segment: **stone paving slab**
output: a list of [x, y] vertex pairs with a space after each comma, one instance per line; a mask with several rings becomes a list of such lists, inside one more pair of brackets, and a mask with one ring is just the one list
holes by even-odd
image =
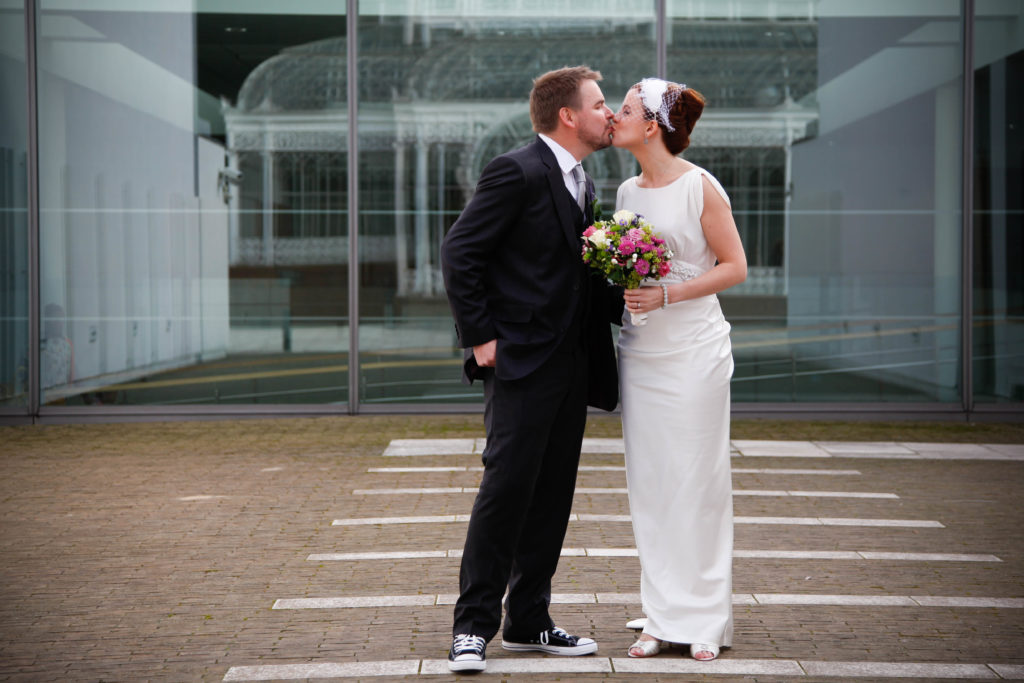
[[[322, 665], [327, 673], [383, 681], [428, 676], [433, 680], [456, 680], [443, 669], [459, 562], [450, 558], [372, 562], [314, 562], [312, 554], [460, 549], [465, 522], [338, 527], [333, 520], [378, 517], [468, 515], [472, 495], [352, 495], [353, 489], [476, 486], [482, 433], [457, 432], [461, 452], [384, 456], [393, 438], [415, 452], [424, 438], [451, 438], [456, 421], [448, 417], [415, 433], [398, 417], [375, 424], [375, 433], [354, 430], [346, 419], [282, 420], [19, 428], [0, 431], [0, 681], [221, 681], [234, 667]], [[736, 608], [736, 642], [710, 670], [675, 651], [641, 664], [622, 657], [634, 634], [623, 625], [640, 614], [635, 600], [578, 602], [564, 595], [637, 595], [640, 569], [634, 556], [563, 557], [554, 585], [558, 623], [598, 640], [607, 669], [571, 672], [565, 660], [487, 650], [494, 669], [515, 680], [679, 680], [700, 672], [715, 680], [874, 680], [897, 671], [915, 681], [959, 671], [970, 678], [1024, 678], [1024, 515], [1019, 500], [1024, 478], [1024, 446], [1016, 444], [935, 444], [898, 440], [872, 444], [760, 441], [753, 445], [737, 441], [733, 468], [765, 470], [824, 469], [856, 471], [859, 475], [825, 476], [764, 472], [734, 474], [736, 488], [894, 493], [899, 499], [736, 496], [736, 515], [748, 517], [826, 519], [934, 520], [943, 526], [915, 528], [737, 524], [737, 548], [827, 552], [925, 553], [998, 556], [999, 562], [736, 558], [734, 573]], [[608, 517], [629, 515], [625, 495], [578, 494], [566, 547], [632, 548], [631, 525]], [[409, 595], [410, 605], [274, 610], [277, 600]], [[600, 425], [584, 464], [617, 469], [622, 463], [613, 434]], [[580, 488], [623, 487], [621, 469], [581, 471]], [[456, 472], [370, 472], [400, 465], [467, 468]], [[757, 674], [743, 667], [752, 662], [782, 662]], [[414, 674], [395, 673], [386, 663], [418, 666]]]

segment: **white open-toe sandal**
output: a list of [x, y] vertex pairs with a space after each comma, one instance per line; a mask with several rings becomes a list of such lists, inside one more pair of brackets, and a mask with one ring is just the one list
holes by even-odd
[[[628, 656], [634, 658], [642, 658], [651, 657], [658, 654], [661, 648], [661, 641], [656, 639], [638, 639], [627, 651]], [[638, 650], [641, 652], [634, 654], [634, 650]]]
[[703, 661], [710, 661], [718, 657], [720, 651], [718, 646], [707, 644], [694, 643], [690, 645], [691, 656], [696, 660]]

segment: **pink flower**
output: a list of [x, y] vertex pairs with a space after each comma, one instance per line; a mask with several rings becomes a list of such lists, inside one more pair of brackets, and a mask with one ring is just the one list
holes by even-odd
[[627, 211], [618, 211], [612, 221], [598, 221], [581, 232], [584, 245], [582, 260], [591, 268], [596, 270], [611, 283], [636, 288], [646, 278], [657, 278], [669, 273], [669, 265], [663, 262], [672, 256], [665, 240], [658, 237], [646, 220]]
[[671, 264], [667, 261], [662, 261], [659, 265], [659, 276], [664, 277], [669, 274], [671, 268]]

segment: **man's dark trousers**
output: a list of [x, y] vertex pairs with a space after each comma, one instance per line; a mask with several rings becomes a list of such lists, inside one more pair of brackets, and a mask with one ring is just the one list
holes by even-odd
[[576, 323], [556, 352], [536, 371], [518, 380], [499, 380], [490, 372], [485, 379], [485, 420], [487, 443], [483, 457], [485, 467], [480, 489], [473, 508], [460, 571], [460, 597], [456, 605], [453, 632], [479, 635], [490, 641], [500, 626], [502, 596], [508, 586], [504, 635], [509, 640], [522, 640], [554, 626], [548, 614], [552, 579], [558, 563], [570, 513], [587, 410], [587, 353], [580, 339], [577, 314]]

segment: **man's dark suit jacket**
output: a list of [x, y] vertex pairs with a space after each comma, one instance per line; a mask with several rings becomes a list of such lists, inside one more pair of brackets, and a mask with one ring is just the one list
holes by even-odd
[[[475, 194], [447, 234], [442, 245], [442, 270], [460, 344], [467, 349], [463, 378], [469, 383], [482, 374], [472, 355], [472, 347], [497, 338], [496, 377], [507, 381], [521, 378], [538, 369], [562, 343], [578, 306], [583, 306], [581, 323], [589, 361], [589, 405], [612, 411], [618, 403], [617, 367], [609, 322], [620, 323], [623, 307], [622, 292], [588, 270], [581, 260], [581, 219], [554, 154], [539, 136], [533, 143], [493, 159], [482, 172]], [[591, 221], [592, 181], [587, 177], [586, 221]]]

